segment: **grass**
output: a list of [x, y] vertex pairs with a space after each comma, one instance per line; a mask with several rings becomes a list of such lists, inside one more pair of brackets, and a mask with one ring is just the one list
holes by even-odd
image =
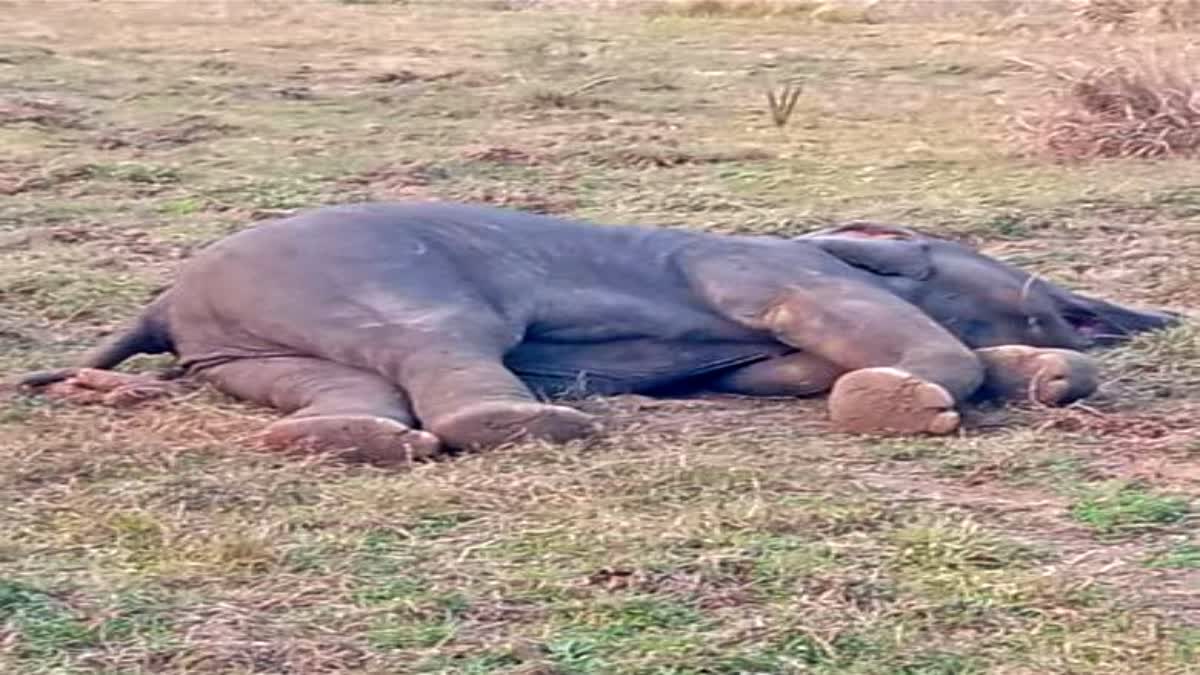
[[[1189, 326], [1104, 353], [1105, 388], [1085, 406], [1058, 411], [1018, 406], [974, 411], [967, 434], [943, 439], [868, 441], [830, 435], [820, 401], [591, 401], [614, 431], [590, 445], [520, 447], [394, 472], [253, 453], [243, 442], [273, 416], [202, 389], [128, 409], [64, 405], [4, 392], [0, 427], [0, 670], [6, 673], [829, 673], [1197, 673], [1195, 505], [1200, 479], [1194, 420], [1200, 397], [1200, 341]], [[1194, 167], [1183, 159], [1053, 163], [1015, 153], [1006, 119], [1041, 99], [1038, 76], [1007, 56], [1045, 64], [1098, 55], [1145, 33], [1060, 35], [1065, 22], [999, 30], [997, 9], [969, 17], [958, 3], [910, 17], [885, 1], [871, 8], [869, 21], [814, 17], [816, 3], [729, 2], [663, 3], [647, 12], [498, 2], [225, 3], [221, 8], [181, 6], [167, 16], [144, 3], [14, 3], [0, 32], [0, 366], [6, 374], [60, 364], [126, 319], [197, 248], [260, 218], [316, 204], [375, 198], [463, 198], [603, 220], [747, 233], [794, 234], [841, 219], [874, 218], [948, 232], [1068, 284], [1115, 300], [1195, 311], [1200, 264]], [[781, 134], [762, 88], [772, 82], [798, 86]], [[1153, 37], [1167, 49], [1187, 38], [1166, 26]]]
[[1184, 497], [1159, 495], [1138, 486], [1119, 484], [1111, 486], [1101, 486], [1093, 488], [1076, 502], [1072, 509], [1072, 516], [1101, 534], [1110, 534], [1150, 529], [1180, 522], [1190, 511], [1188, 500]]
[[1058, 84], [1043, 108], [1021, 119], [1021, 127], [1033, 152], [1054, 158], [1071, 160], [1120, 157], [1151, 158], [1177, 157], [1190, 158], [1200, 152], [1200, 115], [1193, 103], [1200, 88], [1194, 55], [1187, 51], [1161, 53], [1150, 49], [1104, 57], [1103, 62], [1049, 71]]
[[821, 3], [807, 0], [662, 0], [647, 4], [642, 10], [652, 16], [668, 15], [703, 18], [758, 18], [793, 15], [808, 16], [821, 7]]
[[1200, 569], [1200, 545], [1184, 543], [1176, 546], [1158, 555], [1154, 556], [1147, 561], [1147, 565], [1155, 568], [1178, 569]]

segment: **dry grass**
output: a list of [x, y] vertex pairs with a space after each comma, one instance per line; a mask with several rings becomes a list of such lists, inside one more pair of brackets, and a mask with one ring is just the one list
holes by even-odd
[[1109, 31], [1184, 30], [1195, 28], [1200, 22], [1200, 1], [1194, 0], [1082, 0], [1074, 10], [1075, 16], [1082, 24]]
[[1161, 50], [1131, 51], [1115, 54], [1102, 65], [1056, 68], [1047, 73], [1056, 84], [1042, 108], [1021, 118], [1020, 125], [1033, 152], [1059, 159], [1086, 159], [1122, 157], [1146, 159], [1192, 158], [1200, 154], [1200, 64], [1194, 51]]
[[[830, 435], [820, 400], [648, 400], [635, 397], [579, 402], [612, 420], [612, 433], [585, 446], [521, 446], [398, 472], [256, 452], [247, 441], [272, 415], [199, 389], [126, 409], [62, 405], [0, 391], [0, 671], [6, 673], [632, 673], [908, 673], [1195, 673], [1200, 649], [1195, 513], [1200, 467], [1193, 422], [1200, 407], [1200, 341], [1188, 326], [1104, 354], [1105, 387], [1088, 405], [1058, 411], [1023, 407], [975, 410], [962, 437], [881, 441]], [[1189, 161], [1044, 163], [1000, 155], [1006, 111], [1038, 94], [1028, 73], [1004, 61], [1005, 53], [1047, 62], [1106, 48], [1108, 38], [1084, 35], [1067, 45], [1033, 29], [991, 31], [953, 12], [1007, 11], [1005, 3], [908, 3], [939, 18], [923, 24], [884, 1], [871, 16], [907, 16], [909, 22], [820, 24], [807, 15], [650, 17], [596, 0], [550, 11], [540, 2], [226, 2], [158, 7], [156, 3], [6, 3], [0, 41], [0, 366], [5, 374], [60, 363], [127, 317], [198, 247], [263, 216], [325, 202], [394, 197], [467, 198], [617, 222], [792, 235], [831, 221], [865, 217], [949, 232], [1056, 280], [1128, 303], [1200, 309], [1200, 197]], [[783, 136], [763, 103], [764, 72], [775, 82], [805, 82]], [[139, 359], [129, 369], [152, 370], [160, 360]]]
[[757, 18], [794, 15], [808, 16], [823, 3], [810, 0], [663, 0], [659, 2], [645, 4], [644, 11], [651, 16], [669, 15], [691, 17], [748, 17]]

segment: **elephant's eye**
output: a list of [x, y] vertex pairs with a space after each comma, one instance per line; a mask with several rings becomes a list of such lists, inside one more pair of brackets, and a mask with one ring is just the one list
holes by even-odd
[[1026, 318], [1028, 327], [1032, 331], [1042, 331], [1042, 323], [1038, 317], [1030, 316]]

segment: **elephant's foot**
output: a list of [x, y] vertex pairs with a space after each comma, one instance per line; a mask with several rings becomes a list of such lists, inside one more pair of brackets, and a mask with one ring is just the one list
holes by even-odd
[[1046, 405], [1057, 406], [1064, 405], [1093, 394], [1099, 388], [1099, 370], [1096, 362], [1092, 357], [1076, 351], [1041, 348], [1018, 345], [1008, 345], [975, 350], [986, 369], [985, 393], [999, 398], [1032, 400]]
[[259, 437], [263, 445], [273, 449], [289, 451], [335, 451], [344, 459], [386, 466], [404, 465], [436, 455], [442, 447], [439, 439], [430, 433], [413, 429], [392, 419], [367, 415], [327, 415], [284, 419], [270, 425]]
[[530, 402], [496, 402], [472, 405], [430, 422], [427, 426], [449, 446], [462, 449], [486, 449], [521, 440], [541, 440], [559, 443], [591, 435], [600, 429], [594, 416], [567, 407]]
[[838, 430], [852, 433], [947, 434], [957, 429], [960, 422], [960, 415], [955, 409], [955, 400], [945, 388], [897, 368], [867, 368], [850, 372], [837, 380], [832, 389], [829, 400], [831, 419]]
[[172, 384], [150, 376], [122, 373], [113, 371], [84, 368], [75, 371], [66, 379], [41, 387], [41, 392], [51, 398], [77, 404], [99, 404], [117, 407], [131, 406], [147, 400], [169, 396], [177, 389]]

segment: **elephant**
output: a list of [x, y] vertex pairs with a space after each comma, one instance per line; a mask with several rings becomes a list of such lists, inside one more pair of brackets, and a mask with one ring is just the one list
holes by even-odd
[[980, 399], [1030, 397], [1048, 405], [1063, 405], [1095, 393], [1098, 386], [1097, 361], [1084, 351], [1178, 324], [1183, 315], [1165, 310], [1137, 309], [1078, 294], [965, 245], [904, 226], [857, 220], [793, 237], [717, 233], [644, 225], [602, 224], [464, 202], [414, 201], [353, 203], [318, 207], [253, 225], [208, 245], [183, 264], [175, 279], [129, 324], [67, 368], [26, 374], [19, 382], [35, 391], [52, 386], [120, 390], [144, 381], [110, 371], [134, 354], [173, 354], [178, 371], [235, 398], [273, 408], [283, 416], [261, 430], [268, 447], [323, 449], [378, 464], [408, 463], [449, 449], [484, 450], [528, 438], [558, 443], [589, 436], [602, 429], [602, 420], [569, 405], [568, 396], [705, 392], [778, 397], [825, 396], [833, 429], [858, 434], [947, 434], [960, 429], [962, 407]]

